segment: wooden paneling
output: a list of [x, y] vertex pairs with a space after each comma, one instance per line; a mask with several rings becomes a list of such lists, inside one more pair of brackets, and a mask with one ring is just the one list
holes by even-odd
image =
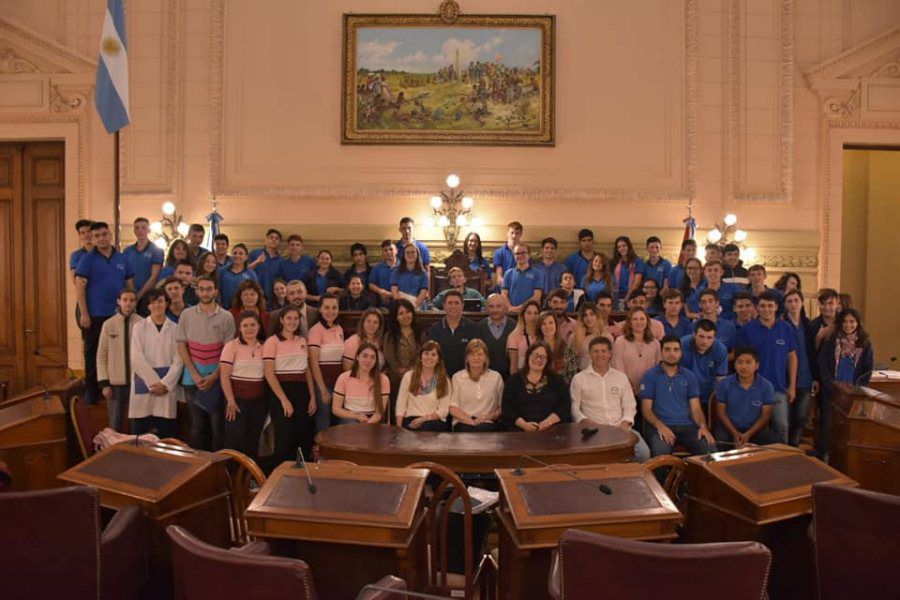
[[0, 312], [0, 378], [10, 381], [10, 392], [14, 393], [24, 386], [24, 368], [23, 355], [21, 351], [23, 331], [21, 326], [22, 318], [21, 286], [16, 284], [19, 280], [21, 253], [21, 145], [0, 144], [0, 300], [7, 309]]

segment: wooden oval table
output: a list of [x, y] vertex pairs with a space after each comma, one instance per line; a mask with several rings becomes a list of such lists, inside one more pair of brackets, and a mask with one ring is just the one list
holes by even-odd
[[316, 437], [321, 456], [327, 460], [346, 460], [363, 465], [390, 467], [402, 467], [414, 462], [431, 461], [441, 464], [459, 473], [491, 473], [494, 469], [538, 466], [533, 462], [519, 457], [527, 455], [544, 462], [578, 465], [618, 462], [632, 458], [636, 437], [633, 433], [611, 426], [597, 425], [598, 432], [586, 439], [582, 436], [583, 424], [560, 424], [546, 431], [530, 433], [520, 432], [446, 433], [412, 431], [389, 425], [352, 424], [335, 426], [319, 433]]

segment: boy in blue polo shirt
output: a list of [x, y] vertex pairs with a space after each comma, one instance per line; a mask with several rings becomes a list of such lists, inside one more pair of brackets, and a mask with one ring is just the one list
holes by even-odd
[[795, 399], [798, 363], [795, 333], [789, 323], [777, 318], [778, 296], [768, 291], [760, 295], [757, 307], [759, 317], [749, 322], [738, 330], [736, 344], [741, 346], [746, 345], [753, 347], [758, 353], [760, 364], [759, 373], [773, 384], [774, 396], [772, 427], [783, 443], [787, 443], [789, 426], [789, 405]]
[[529, 264], [530, 253], [527, 245], [519, 244], [514, 247], [516, 266], [506, 271], [502, 278], [502, 295], [510, 302], [510, 311], [518, 312], [527, 301], [534, 300], [539, 302], [542, 295], [540, 277]]
[[688, 310], [693, 318], [699, 314], [699, 294], [707, 288], [717, 292], [721, 310], [720, 317], [727, 319], [734, 319], [733, 303], [735, 294], [741, 290], [733, 284], [722, 281], [724, 271], [721, 261], [715, 260], [709, 260], [704, 266], [705, 281], [701, 282], [697, 289], [687, 301]]
[[97, 385], [96, 357], [103, 323], [117, 311], [117, 301], [120, 291], [125, 288], [132, 289], [134, 274], [127, 258], [113, 247], [111, 233], [106, 222], [95, 222], [90, 226], [94, 245], [93, 249], [81, 258], [76, 268], [76, 289], [77, 301], [80, 313], [80, 327], [85, 330], [84, 341], [84, 361], [86, 389], [84, 398], [86, 403], [93, 404], [98, 400], [100, 392]]
[[683, 314], [684, 300], [682, 292], [676, 289], [667, 289], [662, 292], [664, 314], [653, 318], [662, 323], [666, 335], [674, 335], [679, 338], [690, 335], [692, 331], [692, 322]]
[[649, 236], [646, 242], [646, 248], [648, 252], [648, 256], [643, 265], [643, 280], [652, 279], [656, 281], [660, 290], [662, 290], [666, 287], [672, 268], [671, 262], [661, 256], [661, 239], [656, 236]]
[[695, 333], [681, 337], [682, 351], [681, 366], [691, 371], [697, 378], [700, 390], [700, 401], [706, 413], [708, 410], [709, 398], [714, 390], [717, 381], [728, 374], [728, 352], [723, 344], [716, 339], [716, 324], [706, 319], [701, 319], [698, 323]]
[[414, 244], [418, 248], [420, 259], [427, 277], [430, 272], [430, 253], [428, 247], [422, 242], [415, 239], [414, 234], [414, 219], [411, 217], [403, 217], [399, 224], [399, 230], [401, 234], [401, 239], [396, 242], [397, 254], [402, 257], [403, 250], [407, 244]]
[[133, 223], [133, 231], [137, 241], [123, 250], [124, 255], [130, 264], [134, 274], [134, 283], [138, 304], [137, 313], [144, 317], [150, 314], [143, 299], [144, 295], [151, 289], [156, 286], [157, 280], [164, 261], [164, 254], [162, 249], [149, 241], [149, 219], [142, 217], [137, 217]]
[[749, 443], [764, 445], [779, 442], [779, 436], [768, 427], [772, 415], [774, 399], [774, 388], [769, 381], [757, 373], [759, 366], [759, 356], [752, 347], [742, 346], [735, 349], [735, 374], [729, 376], [720, 381], [717, 386], [717, 413], [718, 419], [714, 427], [715, 436], [718, 441], [741, 447]]
[[370, 291], [376, 295], [381, 306], [388, 306], [391, 299], [391, 275], [398, 265], [396, 248], [391, 240], [386, 239], [381, 242], [381, 250], [382, 262], [373, 266], [369, 277], [368, 287]]
[[514, 254], [514, 249], [520, 242], [522, 238], [524, 229], [522, 224], [517, 221], [511, 221], [507, 227], [507, 240], [506, 244], [497, 249], [493, 255], [493, 267], [495, 272], [498, 290], [502, 288], [502, 284], [505, 273], [516, 266], [516, 260]]
[[72, 278], [72, 282], [75, 283], [76, 277], [75, 273], [79, 260], [93, 248], [93, 240], [91, 230], [92, 221], [85, 219], [77, 220], [75, 227], [78, 234], [81, 246], [70, 254], [69, 263], [69, 267]]
[[684, 265], [688, 259], [696, 257], [697, 247], [696, 241], [692, 239], [687, 239], [682, 242], [680, 255], [678, 264], [673, 266], [670, 272], [668, 280], [668, 287], [675, 289], [680, 289], [681, 283], [685, 275]]
[[581, 229], [578, 234], [579, 244], [579, 250], [568, 256], [565, 262], [567, 269], [574, 275], [576, 286], [580, 289], [594, 254], [593, 241], [594, 243], [594, 233], [589, 229]]
[[292, 234], [287, 239], [287, 247], [288, 253], [286, 257], [282, 257], [278, 262], [278, 276], [286, 282], [294, 280], [304, 281], [309, 274], [317, 269], [317, 262], [311, 257], [304, 254], [304, 243], [302, 237], [297, 234]]
[[704, 290], [700, 293], [699, 300], [700, 316], [693, 326], [695, 331], [700, 320], [707, 320], [715, 324], [716, 332], [716, 339], [722, 343], [730, 353], [733, 348], [737, 332], [735, 325], [729, 320], [719, 318], [719, 304], [717, 292], [710, 290]]
[[279, 230], [270, 227], [266, 234], [265, 246], [252, 251], [249, 255], [247, 267], [255, 272], [259, 283], [267, 300], [271, 300], [272, 292], [272, 285], [279, 274], [281, 258], [280, 249], [283, 237]]
[[694, 454], [704, 454], [714, 450], [715, 439], [707, 428], [699, 398], [700, 391], [697, 380], [692, 372], [680, 366], [681, 352], [681, 342], [676, 336], [665, 336], [661, 341], [662, 361], [643, 376], [640, 389], [641, 408], [644, 419], [644, 438], [650, 447], [652, 456], [671, 454], [675, 443], [682, 443]]
[[531, 267], [538, 273], [543, 294], [545, 297], [551, 291], [561, 286], [561, 277], [567, 270], [565, 265], [556, 261], [556, 252], [558, 248], [558, 243], [556, 239], [552, 237], [547, 237], [542, 240], [541, 251], [541, 260], [535, 262]]

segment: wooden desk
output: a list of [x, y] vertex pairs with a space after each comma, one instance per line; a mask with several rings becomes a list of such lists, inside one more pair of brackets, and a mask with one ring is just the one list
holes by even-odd
[[57, 475], [66, 469], [67, 463], [66, 430], [66, 413], [58, 396], [43, 392], [10, 399], [0, 407], [0, 459], [8, 465], [12, 475], [12, 491], [43, 489], [60, 486]]
[[637, 436], [616, 427], [599, 425], [597, 433], [585, 441], [581, 435], [582, 425], [563, 423], [545, 431], [530, 433], [520, 432], [444, 433], [406, 430], [395, 426], [359, 424], [334, 426], [315, 436], [322, 456], [328, 459], [341, 459], [367, 465], [401, 467], [418, 461], [434, 461], [460, 473], [490, 473], [499, 468], [514, 468], [522, 455], [529, 455], [547, 463], [592, 464], [624, 461], [632, 457]]
[[[564, 530], [574, 528], [633, 539], [667, 541], [676, 538], [675, 528], [682, 520], [682, 516], [650, 471], [638, 464], [611, 464], [602, 466], [560, 467], [586, 480], [588, 484], [573, 479], [570, 475], [549, 469], [498, 469], [494, 472], [500, 481], [501, 495], [500, 509], [497, 513], [501, 524], [499, 567], [500, 598], [548, 598], [547, 585], [551, 556]], [[599, 484], [606, 484], [612, 492], [609, 496], [598, 489]]]
[[773, 560], [770, 594], [773, 600], [815, 597], [815, 588], [813, 547], [809, 532], [812, 509], [811, 488], [813, 483], [828, 482], [856, 487], [857, 483], [831, 467], [788, 446], [775, 444], [770, 446], [742, 449], [687, 458], [686, 522], [685, 537], [687, 542], [760, 541], [772, 550]]
[[93, 486], [99, 489], [101, 506], [114, 510], [129, 505], [138, 505], [143, 509], [149, 527], [151, 580], [158, 593], [171, 592], [171, 551], [165, 528], [172, 524], [182, 526], [203, 541], [222, 547], [229, 545], [227, 458], [221, 455], [163, 444], [139, 444], [123, 443], [109, 447], [61, 474], [60, 479], [73, 484]]
[[900, 494], [900, 401], [896, 397], [873, 389], [856, 387], [837, 382], [834, 387], [835, 392], [832, 397], [832, 419], [829, 452], [831, 465], [857, 481], [863, 488], [893, 494]]
[[900, 399], [900, 379], [889, 378], [875, 371], [871, 376], [868, 387], [884, 393], [896, 399]]
[[317, 488], [316, 494], [309, 493], [306, 472], [291, 462], [285, 462], [275, 470], [245, 512], [250, 533], [256, 537], [286, 541], [279, 551], [306, 561], [311, 567], [317, 592], [321, 598], [355, 598], [362, 587], [388, 574], [394, 574], [407, 580], [410, 589], [418, 590], [423, 587], [427, 573], [424, 489], [428, 471], [421, 469], [400, 469], [327, 464], [310, 464], [310, 473]]

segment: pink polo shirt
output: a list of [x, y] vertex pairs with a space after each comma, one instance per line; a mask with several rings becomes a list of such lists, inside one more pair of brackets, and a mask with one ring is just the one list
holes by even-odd
[[235, 398], [242, 399], [257, 399], [262, 397], [264, 392], [264, 381], [262, 346], [257, 340], [252, 344], [243, 343], [240, 338], [235, 338], [223, 346], [220, 362], [222, 364], [228, 364], [232, 366], [230, 380]]
[[344, 338], [342, 326], [336, 324], [327, 329], [321, 322], [316, 324], [309, 330], [308, 339], [308, 348], [319, 348], [319, 364], [325, 385], [329, 388], [333, 388], [338, 377], [342, 371], [342, 359], [344, 352]]
[[276, 378], [280, 381], [288, 381], [301, 382], [306, 380], [308, 365], [308, 348], [306, 339], [298, 335], [290, 340], [280, 340], [276, 334], [268, 338], [263, 345], [262, 352], [264, 361], [273, 361]]
[[[344, 371], [338, 378], [335, 384], [334, 394], [344, 396], [343, 405], [344, 409], [352, 412], [370, 414], [376, 412], [377, 408], [370, 381], [364, 381], [352, 376], [350, 371]], [[385, 374], [377, 374], [380, 378], [380, 385], [381, 401], [386, 402], [390, 393], [390, 382]]]

